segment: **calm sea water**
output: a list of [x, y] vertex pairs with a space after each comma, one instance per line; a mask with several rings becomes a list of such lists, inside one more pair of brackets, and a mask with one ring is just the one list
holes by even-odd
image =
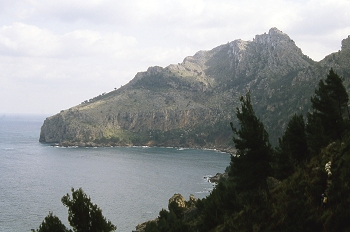
[[198, 198], [204, 198], [214, 186], [204, 180], [204, 176], [223, 172], [231, 160], [228, 154], [213, 151], [190, 149], [164, 148], [123, 147], [105, 148], [63, 148], [49, 146], [38, 142], [41, 126], [45, 117], [31, 116], [0, 116], [0, 231], [14, 232], [27, 231], [31, 229], [37, 229], [49, 212], [53, 212], [67, 227], [69, 226], [67, 208], [63, 206], [60, 200], [67, 193], [71, 194], [71, 188], [82, 188], [91, 198], [92, 202], [101, 208], [104, 216], [117, 226], [117, 231], [128, 232], [132, 231], [137, 224], [157, 217], [159, 212], [163, 208], [167, 209], [168, 199], [175, 193], [181, 193], [187, 200], [192, 193]]

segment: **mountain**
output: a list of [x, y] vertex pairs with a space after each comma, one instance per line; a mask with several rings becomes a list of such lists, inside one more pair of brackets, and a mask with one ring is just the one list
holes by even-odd
[[310, 108], [310, 99], [320, 79], [325, 79], [331, 66], [340, 75], [345, 78], [345, 86], [350, 89], [350, 37], [343, 40], [341, 50], [326, 56], [321, 62], [316, 62], [306, 56], [290, 37], [276, 28], [271, 28], [268, 33], [258, 35], [251, 41], [237, 40], [217, 47], [209, 51], [199, 51], [193, 56], [186, 57], [182, 63], [170, 65], [166, 67], [151, 67], [145, 72], [138, 73], [129, 83], [114, 91], [96, 97], [46, 119], [41, 129], [39, 142], [58, 143], [62, 145], [95, 146], [130, 145], [171, 146], [213, 148], [224, 150], [232, 148], [230, 121], [236, 122], [235, 114], [236, 109], [239, 105], [239, 97], [250, 91], [254, 110], [263, 122], [273, 144], [276, 144], [291, 116], [295, 113], [305, 114]]

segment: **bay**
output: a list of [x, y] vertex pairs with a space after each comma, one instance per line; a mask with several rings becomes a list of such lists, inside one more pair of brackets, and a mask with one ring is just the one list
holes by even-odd
[[168, 200], [174, 193], [181, 193], [187, 200], [192, 193], [196, 198], [205, 198], [214, 187], [202, 177], [209, 175], [214, 175], [218, 172], [223, 172], [230, 162], [230, 158], [228, 154], [210, 150], [206, 150], [152, 147], [117, 147], [95, 148], [66, 148], [49, 146], [38, 142], [41, 127], [45, 116], [21, 116], [5, 115], [0, 117], [0, 231], [30, 231], [30, 229], [37, 229], [45, 217], [50, 212], [59, 217], [65, 225], [69, 227], [67, 208], [62, 205], [61, 198], [67, 193], [71, 194], [71, 188], [82, 188], [87, 195], [91, 197], [92, 202], [101, 208], [104, 216], [117, 226], [117, 231], [133, 231], [137, 224], [157, 217], [159, 212], [163, 208], [167, 209]]

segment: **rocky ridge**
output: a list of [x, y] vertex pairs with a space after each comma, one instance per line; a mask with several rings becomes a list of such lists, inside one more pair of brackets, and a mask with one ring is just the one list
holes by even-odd
[[193, 56], [186, 57], [182, 63], [170, 65], [166, 67], [150, 67], [147, 71], [138, 73], [127, 85], [103, 95], [96, 97], [46, 119], [41, 129], [40, 142], [57, 143], [67, 146], [73, 145], [84, 146], [148, 145], [153, 146], [174, 146], [212, 148], [224, 150], [232, 148], [229, 121], [235, 121], [235, 112], [239, 97], [250, 91], [252, 96], [252, 103], [257, 115], [262, 119], [273, 143], [277, 141], [292, 114], [297, 113], [305, 114], [309, 108], [310, 99], [319, 80], [325, 77], [331, 67], [345, 79], [345, 86], [349, 87], [350, 67], [350, 37], [343, 40], [341, 50], [331, 54], [318, 63], [304, 55], [289, 36], [276, 28], [271, 28], [268, 33], [258, 35], [251, 41], [237, 40], [217, 47], [209, 51], [199, 51]]

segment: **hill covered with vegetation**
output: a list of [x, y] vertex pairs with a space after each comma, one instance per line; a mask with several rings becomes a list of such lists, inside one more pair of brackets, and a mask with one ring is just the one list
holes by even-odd
[[346, 90], [350, 88], [349, 74], [350, 38], [342, 40], [342, 50], [329, 55], [319, 62], [314, 61], [302, 53], [290, 37], [276, 28], [271, 28], [268, 33], [258, 35], [251, 41], [236, 40], [207, 51], [199, 51], [194, 56], [186, 57], [182, 63], [170, 65], [166, 67], [150, 67], [147, 71], [138, 73], [129, 83], [122, 87], [83, 102], [46, 119], [41, 129], [40, 142], [59, 143], [64, 146], [74, 145], [79, 146], [147, 145], [152, 146], [172, 146], [226, 149], [233, 148], [230, 138], [231, 130], [227, 126], [231, 121], [237, 122], [234, 109], [239, 105], [238, 99], [249, 90], [251, 94], [251, 102], [270, 136], [271, 143], [276, 145], [293, 113], [306, 115], [310, 107], [310, 97], [321, 78], [332, 66], [337, 73], [345, 78], [344, 83]]
[[276, 148], [272, 148], [268, 134], [261, 120], [256, 115], [252, 105], [252, 93], [248, 93], [240, 98], [240, 106], [236, 109], [237, 124], [232, 123], [233, 141], [237, 151], [231, 158], [231, 163], [228, 169], [228, 178], [222, 179], [206, 199], [199, 199], [194, 206], [185, 206], [174, 203], [169, 204], [169, 210], [162, 210], [156, 220], [146, 223], [145, 232], [174, 231], [214, 231], [218, 232], [233, 231], [350, 231], [350, 215], [348, 207], [350, 202], [350, 117], [348, 106], [348, 95], [343, 83], [343, 79], [331, 68], [326, 79], [320, 81], [311, 100], [311, 109], [305, 118], [301, 115], [295, 114], [291, 117], [283, 134], [279, 139], [279, 144]]

